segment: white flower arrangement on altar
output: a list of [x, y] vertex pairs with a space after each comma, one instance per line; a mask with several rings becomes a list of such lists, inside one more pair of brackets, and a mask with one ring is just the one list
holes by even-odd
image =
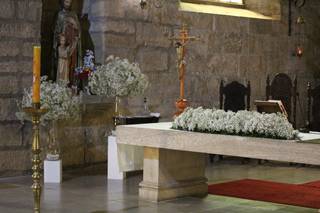
[[[51, 81], [47, 81], [47, 76], [43, 76], [41, 79], [41, 98], [40, 96], [41, 108], [48, 109], [48, 112], [42, 116], [42, 121], [48, 121], [46, 122], [68, 119], [75, 119], [79, 118], [80, 114], [80, 97], [72, 95], [72, 90], [67, 87], [67, 82], [62, 82], [56, 83]], [[28, 107], [32, 107], [32, 91], [31, 93], [32, 87], [24, 90], [22, 102], [19, 104], [21, 108]], [[23, 122], [25, 120], [31, 120], [31, 118], [26, 114], [22, 110], [16, 113], [17, 118]]]
[[186, 111], [179, 116], [175, 118], [172, 127], [174, 129], [203, 132], [222, 134], [240, 135], [261, 137], [290, 140], [295, 138], [297, 133], [284, 115], [277, 113], [267, 114], [251, 111], [227, 112], [223, 110], [209, 109], [204, 109], [200, 107], [195, 109], [191, 108], [187, 108]]
[[146, 76], [142, 73], [138, 64], [136, 63], [131, 63], [126, 59], [122, 59], [112, 56], [108, 56], [106, 64], [96, 67], [96, 71], [90, 74], [88, 83], [90, 91], [94, 94], [99, 95], [103, 95], [109, 97], [117, 97], [134, 96], [142, 94], [148, 86], [148, 81]]

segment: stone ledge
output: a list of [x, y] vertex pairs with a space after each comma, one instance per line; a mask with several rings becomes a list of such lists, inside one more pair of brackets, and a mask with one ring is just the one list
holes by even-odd
[[320, 165], [320, 136], [315, 134], [299, 134], [300, 141], [262, 138], [215, 134], [211, 134], [176, 130], [171, 129], [172, 123], [167, 123], [148, 124], [136, 125], [130, 125], [118, 126], [116, 131], [117, 137], [117, 143], [122, 144], [150, 147], [162, 149], [176, 150], [194, 152], [242, 157], [257, 159], [261, 159], [315, 165]]
[[83, 94], [81, 97], [81, 104], [112, 104], [116, 101], [115, 100], [114, 98], [110, 98], [105, 96], [91, 95]]
[[281, 17], [275, 16], [276, 17], [266, 16], [264, 15], [250, 10], [238, 8], [235, 8], [227, 7], [210, 5], [181, 2], [180, 5], [180, 10], [183, 11], [201, 13], [232, 16], [241, 17], [260, 19], [271, 20], [279, 20], [280, 18]]

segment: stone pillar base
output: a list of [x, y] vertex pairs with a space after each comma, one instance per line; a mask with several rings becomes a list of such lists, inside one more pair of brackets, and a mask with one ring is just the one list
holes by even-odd
[[145, 183], [143, 182], [140, 183], [139, 195], [141, 199], [148, 200], [154, 202], [158, 202], [160, 201], [174, 199], [179, 197], [192, 196], [203, 197], [207, 195], [208, 187], [207, 183], [205, 182], [208, 180], [202, 180], [202, 183], [199, 183], [199, 181], [190, 182], [189, 185], [183, 185], [169, 188], [163, 187], [154, 188], [154, 185]]
[[139, 195], [141, 199], [157, 202], [165, 200], [174, 199], [179, 197], [192, 196], [206, 196], [208, 191], [207, 179], [205, 177], [205, 154], [189, 152], [152, 148], [145, 147], [144, 150], [144, 169], [143, 180], [140, 184]]

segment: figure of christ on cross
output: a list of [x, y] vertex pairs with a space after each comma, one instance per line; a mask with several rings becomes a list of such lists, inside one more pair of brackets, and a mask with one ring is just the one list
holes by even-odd
[[178, 63], [178, 69], [180, 85], [180, 96], [176, 103], [177, 112], [175, 114], [175, 116], [181, 115], [187, 106], [187, 101], [185, 98], [184, 88], [185, 80], [186, 64], [185, 60], [186, 52], [186, 45], [187, 45], [189, 41], [199, 40], [199, 38], [190, 36], [189, 35], [185, 25], [183, 25], [178, 37], [174, 37], [170, 39], [174, 41], [175, 41], [175, 47], [177, 51]]

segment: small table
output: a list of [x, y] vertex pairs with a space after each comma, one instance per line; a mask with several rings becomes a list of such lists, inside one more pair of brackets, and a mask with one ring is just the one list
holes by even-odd
[[154, 123], [158, 123], [160, 118], [161, 117], [158, 117], [150, 115], [143, 115], [139, 116], [118, 116], [112, 117], [117, 120], [119, 126], [120, 125], [126, 125], [137, 124]]

